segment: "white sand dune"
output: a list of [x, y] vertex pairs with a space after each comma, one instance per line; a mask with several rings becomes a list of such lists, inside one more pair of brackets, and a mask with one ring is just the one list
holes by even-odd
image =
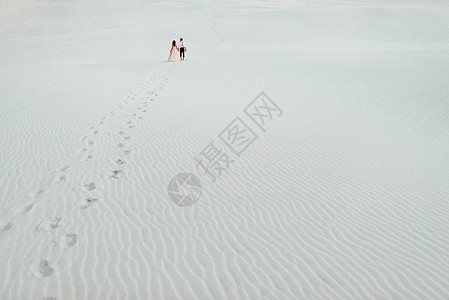
[[[0, 299], [445, 299], [449, 298], [449, 89], [449, 5], [443, 1], [242, 1], [96, 2], [81, 1], [37, 3], [25, 0], [16, 3], [0, 1], [0, 214]], [[220, 137], [238, 116], [258, 138], [237, 156]], [[212, 180], [195, 162], [212, 141], [231, 159], [230, 165]], [[243, 110], [263, 91], [283, 112], [260, 110], [271, 117], [261, 128]], [[171, 41], [184, 35], [188, 44], [187, 61], [180, 63], [165, 63]], [[169, 182], [178, 174], [186, 172], [198, 177], [201, 185], [168, 193]]]

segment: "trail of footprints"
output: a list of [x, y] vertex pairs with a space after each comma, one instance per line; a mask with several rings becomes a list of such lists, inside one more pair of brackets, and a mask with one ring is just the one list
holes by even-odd
[[[131, 92], [123, 102], [115, 108], [118, 110], [111, 110], [106, 117], [101, 118], [95, 125], [88, 128], [89, 134], [80, 138], [83, 146], [75, 152], [80, 156], [79, 161], [87, 161], [95, 157], [90, 149], [95, 145], [96, 137], [103, 133], [102, 128], [111, 118], [115, 118], [117, 114], [121, 114], [131, 103], [137, 106], [135, 110], [128, 116], [128, 120], [112, 134], [120, 139], [119, 143], [114, 145], [117, 149], [118, 156], [110, 159], [117, 167], [104, 176], [113, 180], [119, 180], [124, 173], [123, 167], [126, 165], [125, 157], [131, 154], [132, 150], [127, 143], [133, 138], [128, 134], [128, 130], [132, 130], [144, 116], [148, 111], [148, 104], [152, 101], [156, 101], [159, 95], [164, 89], [169, 80], [171, 74], [170, 69], [166, 71], [162, 70], [150, 80], [143, 84], [141, 88], [136, 92]], [[68, 173], [72, 169], [70, 165], [66, 165], [51, 172], [50, 179], [43, 183], [41, 188], [29, 195], [29, 203], [11, 210], [10, 216], [10, 220], [5, 222], [0, 222], [0, 239], [2, 234], [12, 229], [14, 225], [13, 221], [18, 217], [24, 215], [33, 209], [35, 205], [40, 199], [45, 190], [50, 188], [54, 185], [62, 183], [67, 179]], [[54, 273], [54, 268], [51, 263], [45, 259], [41, 258], [30, 264], [30, 271], [38, 279], [49, 277]], [[36, 226], [35, 230], [44, 234], [59, 230], [64, 225], [64, 221], [62, 217], [57, 216], [46, 220]], [[70, 248], [76, 245], [78, 237], [77, 233], [64, 233], [54, 244], [62, 249]], [[75, 209], [85, 210], [98, 203], [98, 198], [90, 196], [79, 201]], [[83, 182], [76, 188], [72, 188], [73, 192], [83, 191], [89, 193], [96, 189], [96, 182]], [[150, 86], [156, 87], [150, 90]]]

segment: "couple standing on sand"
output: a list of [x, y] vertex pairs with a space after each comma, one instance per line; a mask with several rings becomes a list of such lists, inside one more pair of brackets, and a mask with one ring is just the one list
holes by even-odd
[[172, 44], [169, 57], [168, 60], [170, 62], [176, 62], [180, 60], [183, 61], [185, 58], [185, 52], [187, 51], [185, 41], [184, 43], [183, 38], [180, 38], [180, 45], [178, 49], [178, 47], [175, 40], [172, 41]]

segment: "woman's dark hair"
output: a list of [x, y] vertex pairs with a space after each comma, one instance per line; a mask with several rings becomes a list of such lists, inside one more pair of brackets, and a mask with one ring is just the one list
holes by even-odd
[[172, 46], [176, 46], [176, 41], [174, 39], [172, 42]]

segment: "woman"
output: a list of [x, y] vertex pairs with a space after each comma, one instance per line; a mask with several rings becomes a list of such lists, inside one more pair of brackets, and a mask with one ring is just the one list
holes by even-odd
[[172, 44], [169, 57], [168, 60], [170, 62], [175, 62], [179, 61], [179, 48], [177, 47], [175, 39], [174, 41], [173, 39]]

